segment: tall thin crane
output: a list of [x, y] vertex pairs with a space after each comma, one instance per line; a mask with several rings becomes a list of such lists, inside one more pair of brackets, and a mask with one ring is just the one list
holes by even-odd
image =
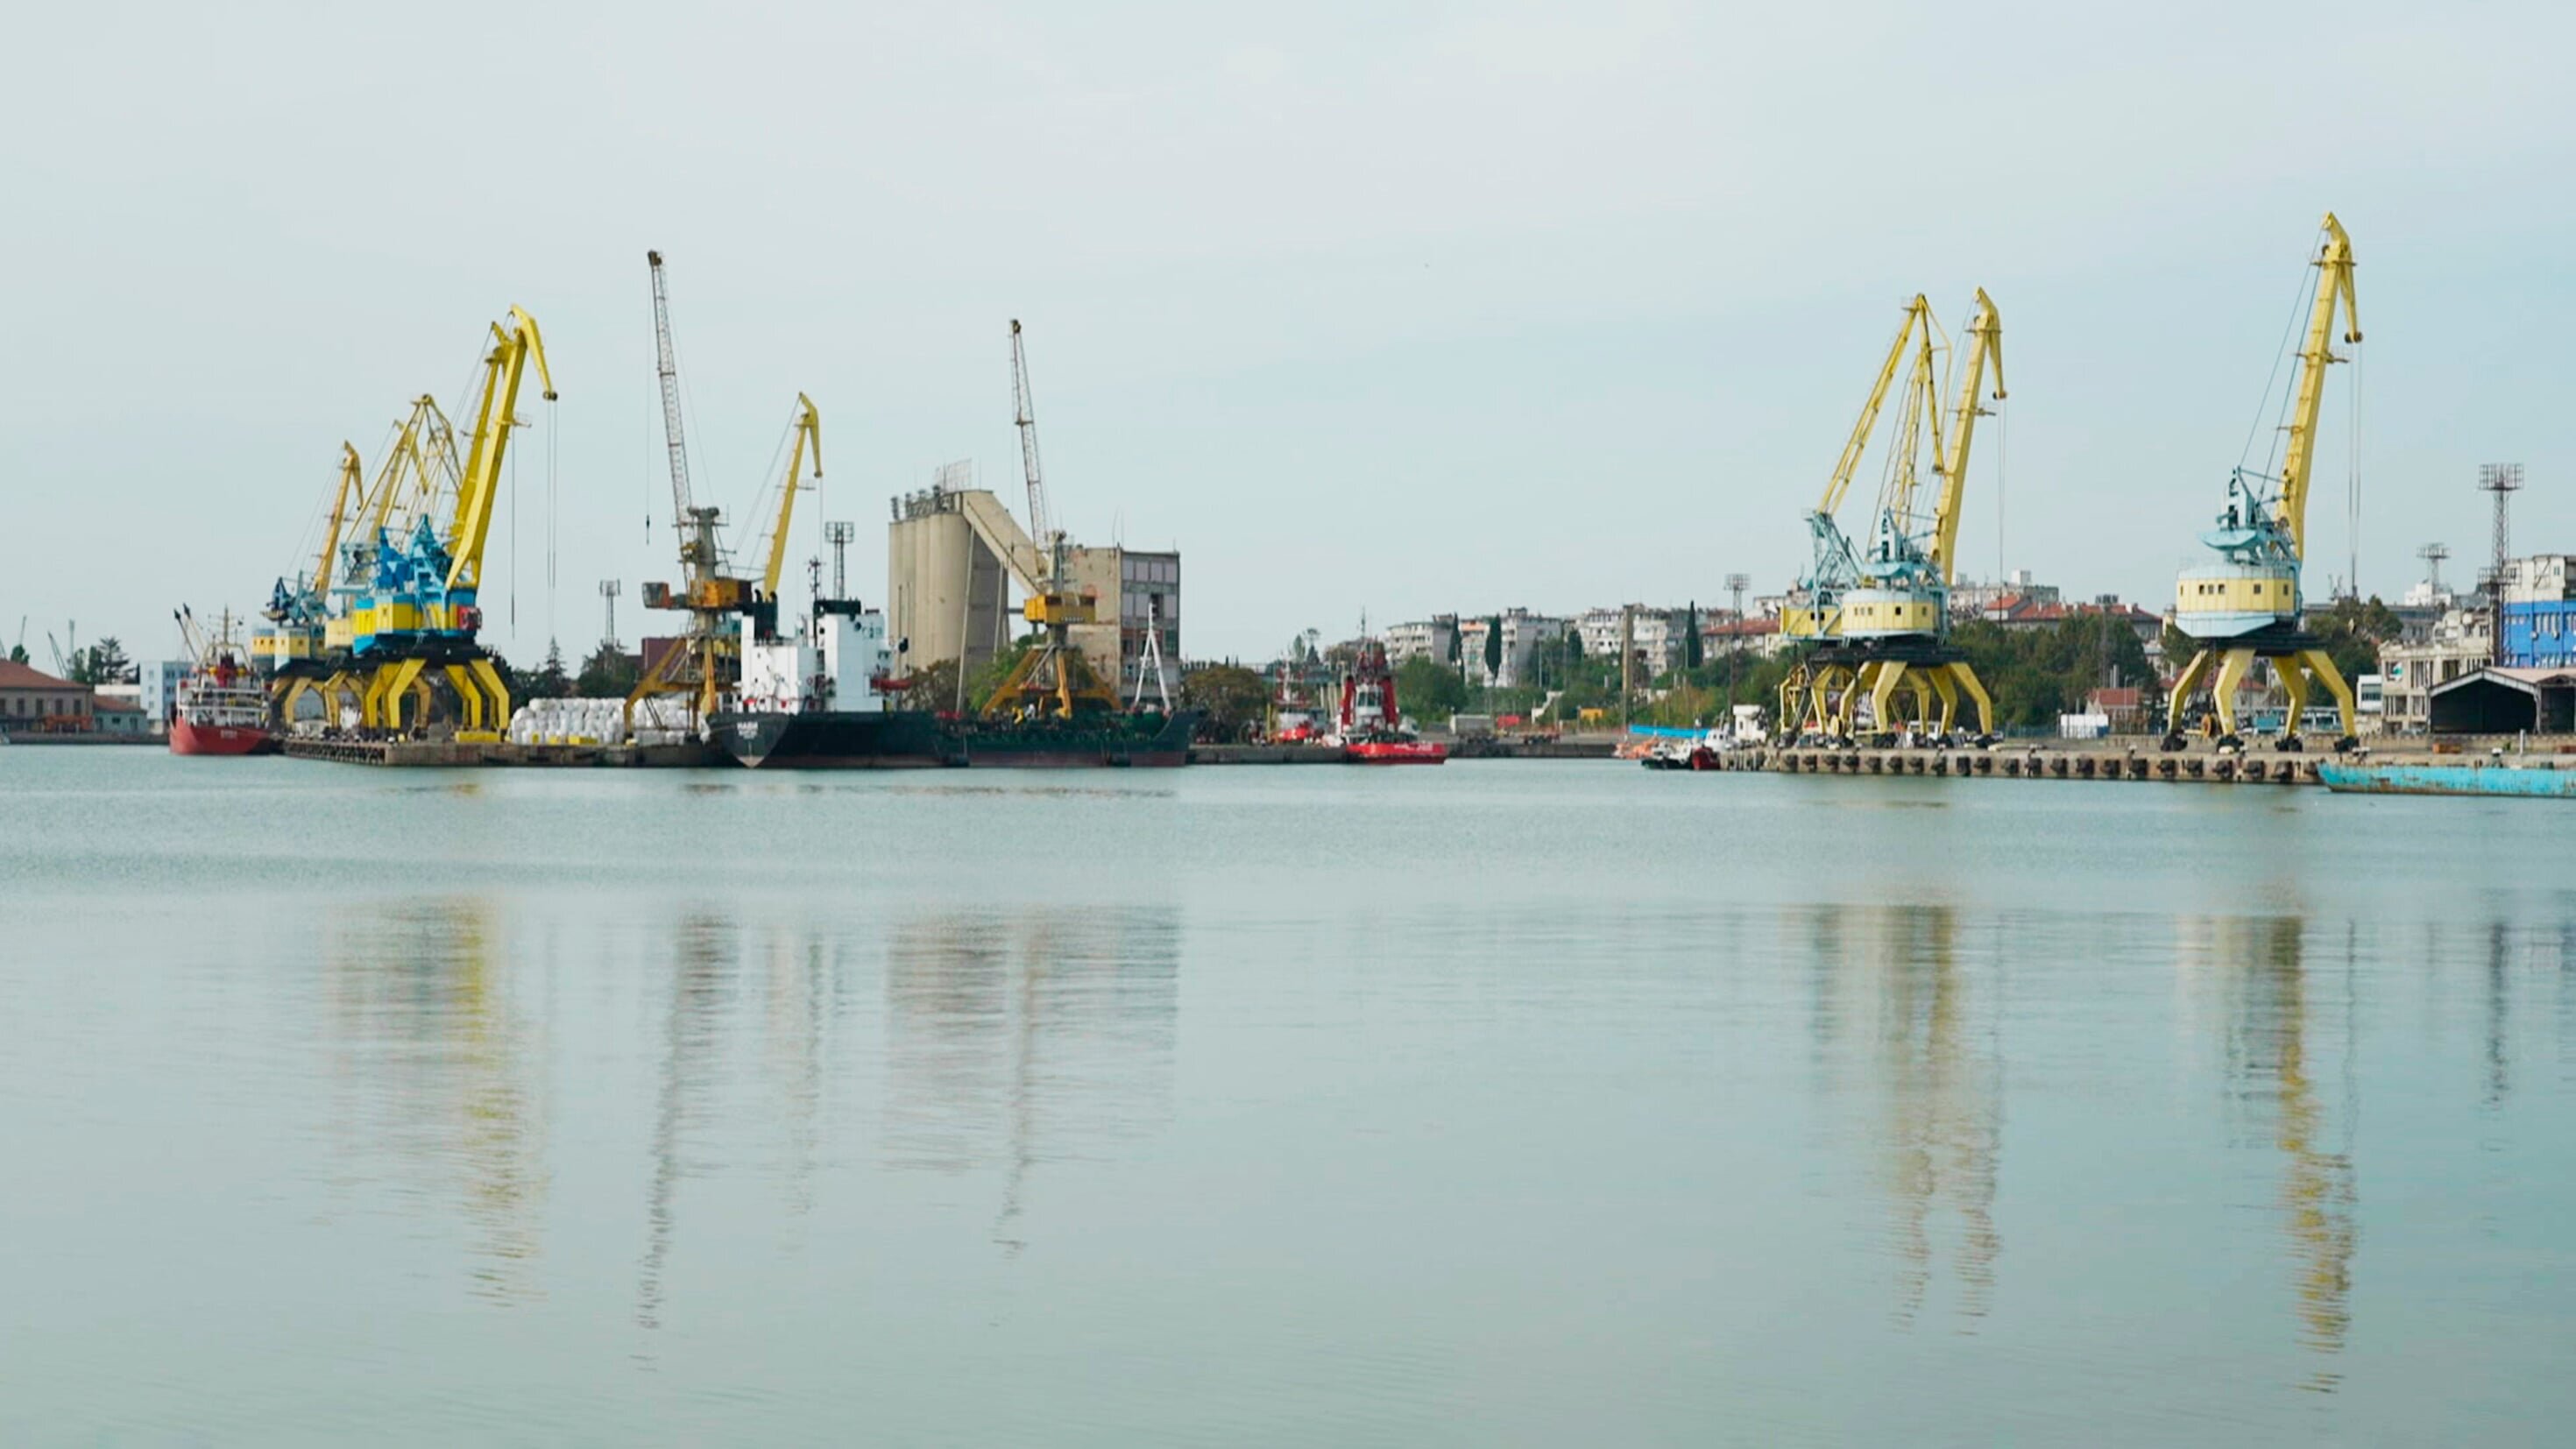
[[715, 713], [740, 671], [739, 617], [750, 615], [763, 633], [775, 626], [777, 594], [802, 459], [810, 453], [816, 479], [821, 476], [819, 420], [809, 399], [799, 393], [795, 443], [777, 517], [770, 533], [762, 576], [756, 579], [729, 574], [720, 535], [721, 509], [695, 503], [691, 485], [665, 266], [658, 249], [647, 252], [655, 333], [657, 366], [682, 581], [677, 594], [667, 582], [645, 582], [640, 599], [647, 608], [683, 610], [691, 616], [686, 637], [657, 660], [626, 697], [626, 718], [631, 730], [635, 705], [653, 697], [686, 697], [695, 724]]
[[695, 505], [691, 487], [680, 393], [663, 258], [657, 249], [647, 251], [657, 354], [657, 370], [673, 499], [673, 516], [690, 608], [715, 606], [728, 591], [716, 585], [722, 557], [717, 535], [721, 509]]
[[2177, 581], [2175, 624], [2202, 646], [2177, 677], [2170, 696], [2165, 750], [2182, 749], [2185, 712], [2206, 689], [2221, 748], [2241, 748], [2234, 695], [2257, 658], [2271, 662], [2289, 702], [2279, 747], [2288, 752], [2302, 749], [2301, 720], [2314, 678], [2335, 699], [2342, 729], [2338, 750], [2357, 744], [2355, 697], [2321, 642], [2303, 626], [2300, 580], [2306, 541], [2304, 526], [2326, 370], [2343, 359], [2331, 350], [2338, 312], [2347, 322], [2342, 341], [2360, 344], [2352, 245], [2338, 217], [2328, 212], [2320, 223], [2323, 239], [2310, 265], [2317, 269], [2313, 301], [2285, 422], [2286, 450], [2277, 480], [2240, 464], [2229, 479], [2227, 507], [2202, 541], [2219, 556], [2215, 562], [2183, 571]]
[[1070, 628], [1096, 622], [1096, 594], [1074, 589], [1067, 577], [1065, 535], [1051, 520], [1040, 467], [1032, 394], [1028, 379], [1021, 324], [1015, 318], [1011, 323], [1015, 423], [1020, 436], [1031, 517], [1032, 538], [1045, 555], [1044, 578], [1023, 604], [1023, 617], [1043, 631], [1036, 645], [1025, 654], [983, 704], [987, 716], [1019, 715], [1062, 719], [1118, 708], [1116, 690], [1102, 681], [1071, 640]]
[[1052, 529], [1043, 479], [1034, 413], [1033, 394], [1029, 381], [1020, 320], [1011, 319], [1010, 328], [1013, 373], [1015, 424], [1021, 447], [1028, 502], [1030, 535], [1046, 559], [1046, 582], [1051, 589], [1061, 574], [1060, 534]]

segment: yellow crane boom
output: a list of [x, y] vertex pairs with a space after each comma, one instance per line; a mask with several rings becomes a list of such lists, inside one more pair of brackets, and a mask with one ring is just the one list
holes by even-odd
[[2315, 265], [2321, 269], [2298, 377], [2281, 486], [2280, 520], [2296, 554], [2304, 559], [2304, 519], [2325, 375], [2329, 365], [2339, 360], [2329, 346], [2339, 302], [2349, 325], [2343, 339], [2348, 345], [2361, 342], [2354, 279], [2354, 260], [2350, 240], [2338, 218], [2329, 211], [2321, 222], [2327, 236]]
[[1929, 329], [1931, 322], [1930, 306], [1925, 296], [1918, 293], [1907, 305], [1905, 319], [1890, 348], [1865, 405], [1837, 461], [1815, 513], [1826, 519], [1838, 514], [1871, 435], [1877, 417], [1918, 327]]
[[515, 408], [526, 364], [532, 357], [538, 367], [546, 401], [556, 398], [537, 325], [523, 309], [513, 305], [505, 322], [491, 325], [495, 346], [487, 356], [476, 421], [460, 482], [454, 527], [448, 544], [452, 559], [446, 582], [448, 591], [478, 587], [480, 565], [498, 489], [510, 429], [517, 425]]
[[763, 597], [774, 601], [778, 597], [796, 495], [799, 490], [799, 475], [810, 453], [813, 479], [819, 485], [822, 469], [819, 416], [809, 397], [800, 392], [797, 399], [797, 415], [793, 425], [795, 436], [782, 486], [782, 495], [765, 560], [763, 579]]
[[1991, 362], [1994, 378], [1992, 398], [1998, 402], [2006, 398], [1999, 314], [1985, 290], [1979, 287], [1963, 353], [1955, 360], [1960, 374], [1946, 448], [1938, 464], [1941, 475], [1940, 494], [1936, 504], [1932, 560], [1944, 584], [1955, 580], [1955, 557], [1965, 479], [1976, 418], [1989, 410], [1978, 407], [1978, 394], [1986, 367]]
[[311, 592], [318, 597], [327, 597], [338, 557], [342, 535], [353, 493], [363, 493], [363, 465], [361, 457], [354, 446], [344, 440], [342, 465], [338, 484], [314, 570]]

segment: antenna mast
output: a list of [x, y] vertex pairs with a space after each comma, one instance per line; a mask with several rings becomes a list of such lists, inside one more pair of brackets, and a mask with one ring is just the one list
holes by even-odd
[[2493, 495], [2493, 556], [2488, 580], [2491, 628], [2490, 662], [2501, 667], [2504, 657], [2505, 592], [2510, 566], [2510, 536], [2509, 501], [2512, 494], [2523, 487], [2523, 465], [2517, 462], [2480, 465], [2478, 488]]

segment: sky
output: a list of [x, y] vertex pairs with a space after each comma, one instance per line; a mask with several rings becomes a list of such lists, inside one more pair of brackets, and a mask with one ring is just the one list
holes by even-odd
[[819, 553], [822, 518], [857, 520], [853, 591], [882, 597], [887, 501], [958, 459], [1019, 508], [1007, 324], [1025, 321], [1050, 501], [1076, 538], [1184, 551], [1184, 652], [1266, 660], [1295, 635], [1449, 612], [1723, 600], [1729, 572], [1776, 592], [1801, 571], [1811, 508], [1911, 294], [1956, 328], [1981, 285], [2001, 312], [2009, 399], [1972, 464], [1960, 564], [2164, 605], [2256, 423], [2324, 210], [2352, 232], [2365, 345], [2329, 388], [2310, 533], [2310, 593], [2348, 572], [2347, 481], [2359, 471], [2363, 592], [2402, 594], [2437, 539], [2463, 579], [2488, 547], [2480, 462], [2524, 462], [2516, 551], [2576, 551], [2576, 487], [2558, 343], [2576, 322], [2576, 277], [2565, 264], [2576, 112], [2563, 76], [2576, 10], [2553, 6], [2293, 5], [1012, 5], [861, 6], [44, 6], [13, 16], [0, 96], [0, 637], [118, 634], [138, 656], [175, 654], [171, 609], [255, 608], [276, 576], [308, 564], [343, 438], [373, 459], [414, 394], [460, 405], [489, 321], [523, 305], [542, 326], [560, 402], [533, 404], [487, 566], [488, 641], [517, 661], [600, 637], [599, 579], [624, 579], [619, 632], [639, 633], [638, 583], [673, 576], [644, 251], [667, 255], [700, 500], [751, 510], [802, 390], [823, 416], [825, 481], [800, 507], [793, 558]]

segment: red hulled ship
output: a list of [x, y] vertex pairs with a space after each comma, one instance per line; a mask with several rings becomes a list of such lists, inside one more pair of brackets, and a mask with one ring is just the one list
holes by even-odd
[[181, 621], [195, 650], [195, 664], [179, 687], [167, 738], [173, 754], [233, 756], [276, 753], [282, 745], [270, 726], [267, 693], [245, 662], [245, 656], [228, 611], [213, 637], [201, 637], [190, 616], [182, 612]]
[[1422, 740], [1403, 728], [1395, 681], [1381, 640], [1364, 638], [1342, 680], [1337, 739], [1349, 762], [1373, 764], [1440, 764], [1449, 756], [1448, 745]]

